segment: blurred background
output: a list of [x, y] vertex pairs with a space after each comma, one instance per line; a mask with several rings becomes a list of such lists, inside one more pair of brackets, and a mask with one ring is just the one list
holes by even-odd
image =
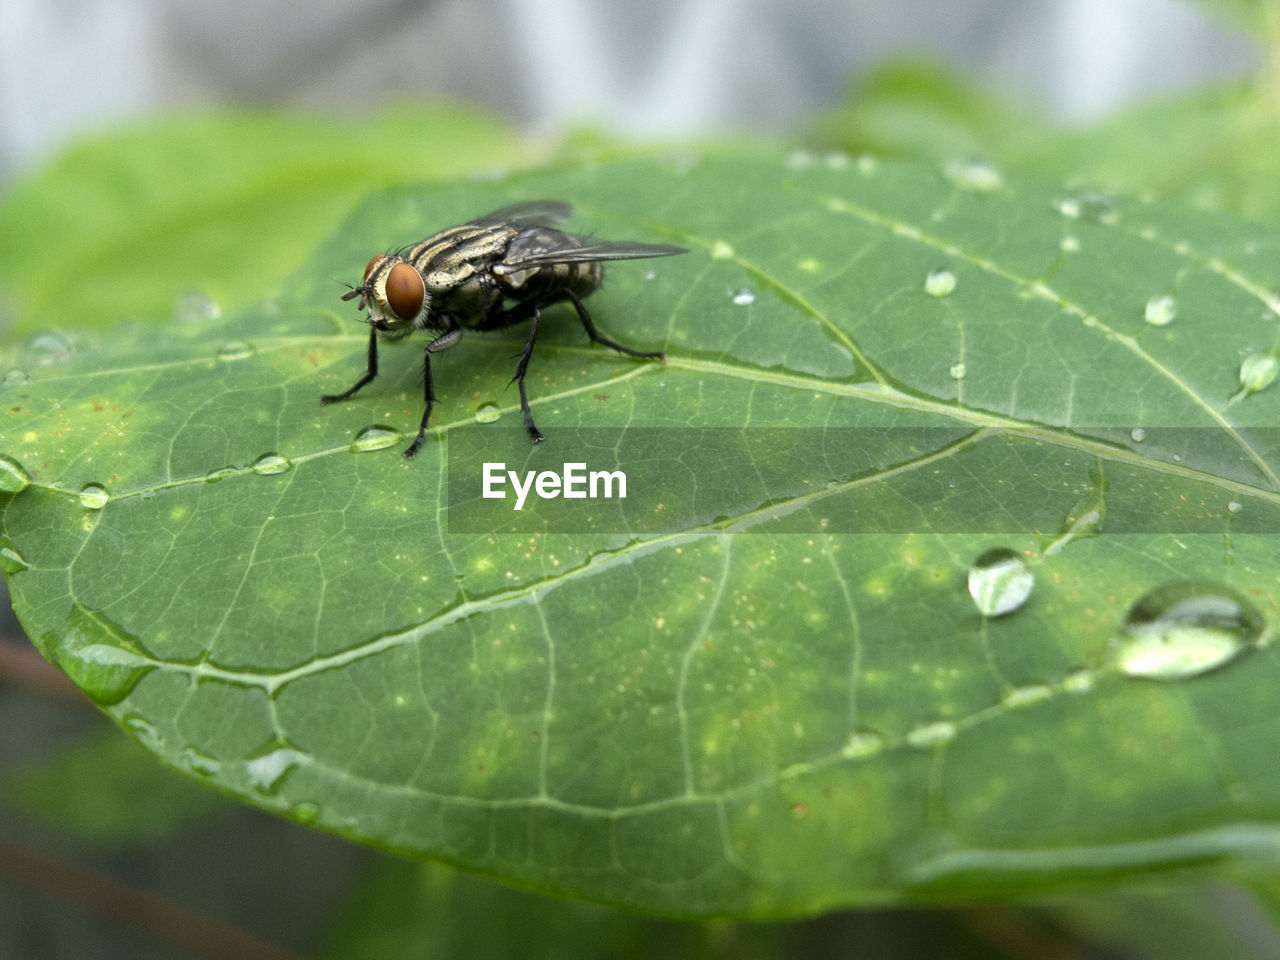
[[[0, 0], [0, 330], [12, 342], [69, 313], [83, 326], [204, 316], [276, 290], [367, 190], [401, 179], [457, 176], [638, 143], [766, 142], [802, 150], [864, 150], [933, 163], [982, 156], [1014, 175], [1089, 182], [1265, 219], [1280, 215], [1275, 59], [1280, 23], [1273, 0], [453, 0], [283, 3], [279, 0]], [[1226, 884], [1054, 898], [1029, 906], [920, 911], [853, 911], [799, 924], [674, 923], [512, 891], [485, 879], [393, 859], [240, 806], [157, 766], [36, 653], [11, 617], [0, 635], [0, 958], [607, 957], [1115, 958], [1280, 957], [1276, 906]], [[67, 259], [74, 258], [79, 283], [67, 284]]]
[[1252, 39], [1178, 0], [750, 0], [370, 0], [357, 5], [337, 0], [313, 0], [304, 7], [278, 0], [222, 0], [218, 3], [157, 0], [6, 0], [0, 7], [0, 179], [37, 164], [70, 139], [161, 111], [221, 104], [291, 106], [359, 113], [390, 99], [444, 98], [487, 107], [525, 131], [552, 135], [584, 122], [627, 137], [688, 137], [726, 131], [785, 134], [840, 97], [849, 83], [887, 60], [907, 55], [943, 63], [1030, 108], [1069, 122], [1087, 122], [1128, 102], [1248, 74], [1262, 57]]

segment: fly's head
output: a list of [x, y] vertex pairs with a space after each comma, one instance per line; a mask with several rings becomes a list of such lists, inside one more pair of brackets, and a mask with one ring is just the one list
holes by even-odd
[[397, 255], [379, 254], [371, 259], [365, 269], [361, 284], [342, 296], [343, 301], [359, 297], [358, 309], [367, 310], [368, 320], [376, 330], [393, 335], [404, 335], [416, 327], [424, 327], [430, 299], [426, 292], [422, 277], [414, 267]]

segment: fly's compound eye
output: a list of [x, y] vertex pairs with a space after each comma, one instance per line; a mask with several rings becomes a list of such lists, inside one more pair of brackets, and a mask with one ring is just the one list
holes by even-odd
[[387, 258], [387, 254], [379, 254], [371, 258], [366, 267], [362, 276], [364, 282], [367, 283], [381, 261]]
[[425, 296], [425, 288], [422, 278], [410, 264], [402, 262], [393, 266], [386, 279], [385, 286], [385, 298], [392, 311], [402, 319], [410, 319], [417, 315], [423, 304]]

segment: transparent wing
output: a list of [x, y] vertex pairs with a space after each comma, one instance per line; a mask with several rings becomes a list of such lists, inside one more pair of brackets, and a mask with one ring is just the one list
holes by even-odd
[[471, 224], [484, 225], [502, 223], [518, 227], [529, 226], [551, 226], [566, 221], [572, 214], [572, 205], [566, 202], [545, 199], [518, 203], [504, 207], [470, 221]]
[[532, 230], [515, 238], [510, 245], [500, 265], [500, 272], [559, 263], [654, 258], [682, 254], [688, 252], [685, 248], [664, 244], [650, 244], [627, 241], [604, 241], [552, 231]]

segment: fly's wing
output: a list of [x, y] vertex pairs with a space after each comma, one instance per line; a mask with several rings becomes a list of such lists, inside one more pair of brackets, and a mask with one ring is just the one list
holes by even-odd
[[565, 222], [572, 214], [572, 205], [566, 202], [543, 199], [519, 203], [504, 207], [468, 222], [477, 225], [506, 224], [517, 227], [549, 226]]
[[552, 230], [531, 229], [520, 234], [512, 240], [500, 264], [494, 265], [500, 274], [526, 268], [562, 263], [653, 258], [682, 254], [688, 252], [685, 248], [664, 244], [650, 244], [627, 241], [603, 241], [590, 237], [576, 236]]

